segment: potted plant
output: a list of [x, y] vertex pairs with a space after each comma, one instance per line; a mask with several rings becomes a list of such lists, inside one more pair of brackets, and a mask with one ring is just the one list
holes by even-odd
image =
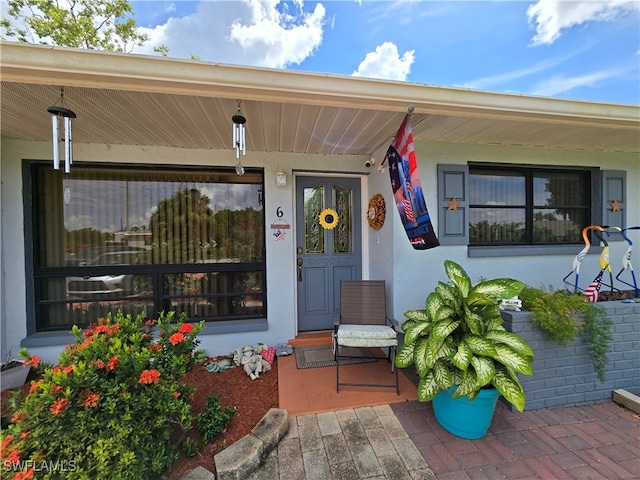
[[18, 360], [12, 359], [10, 352], [5, 362], [0, 365], [0, 390], [4, 391], [5, 390], [22, 386], [25, 382], [31, 369], [31, 364]]
[[402, 326], [405, 336], [404, 345], [400, 348], [396, 357], [396, 366], [402, 368], [414, 365], [420, 378], [418, 389], [419, 400], [424, 402], [432, 400], [436, 419], [448, 431], [464, 438], [480, 438], [485, 434], [491, 422], [497, 399], [501, 395], [519, 411], [524, 411], [525, 394], [517, 374], [532, 374], [533, 351], [527, 343], [517, 335], [505, 330], [499, 307], [500, 300], [515, 297], [525, 286], [518, 280], [502, 278], [480, 282], [473, 286], [465, 270], [455, 262], [448, 260], [443, 264], [450, 283], [439, 282], [434, 291], [427, 296], [425, 310], [412, 310], [405, 313], [407, 319]]

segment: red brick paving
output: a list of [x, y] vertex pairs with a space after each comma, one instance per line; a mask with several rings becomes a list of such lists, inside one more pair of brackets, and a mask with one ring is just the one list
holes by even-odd
[[489, 431], [483, 438], [476, 440], [463, 439], [446, 432], [435, 420], [430, 402], [409, 401], [390, 406], [439, 480], [544, 479], [572, 480], [577, 479], [640, 479], [640, 416], [612, 402], [596, 405], [538, 410], [520, 413], [510, 411], [503, 402], [499, 402]]

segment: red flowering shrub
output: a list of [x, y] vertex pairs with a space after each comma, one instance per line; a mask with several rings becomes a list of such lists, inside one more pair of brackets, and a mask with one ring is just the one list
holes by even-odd
[[[194, 362], [198, 341], [196, 337], [204, 324], [192, 325], [173, 321], [173, 312], [145, 324], [142, 314], [135, 319], [120, 313], [101, 320], [84, 331], [74, 326], [75, 343], [67, 346], [60, 356], [58, 366], [45, 369], [40, 380], [32, 383], [29, 393], [21, 402], [17, 396], [13, 400], [14, 413], [13, 422], [3, 433], [0, 449], [0, 472], [3, 479], [49, 478], [142, 479], [159, 478], [161, 474], [177, 457], [176, 446], [179, 442], [171, 435], [191, 428], [192, 416], [188, 399], [192, 391], [179, 380]], [[29, 364], [37, 367], [39, 359], [22, 350]], [[160, 326], [160, 335], [154, 336], [153, 328]]]

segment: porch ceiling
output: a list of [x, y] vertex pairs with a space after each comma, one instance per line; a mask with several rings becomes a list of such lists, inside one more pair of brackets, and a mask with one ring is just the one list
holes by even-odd
[[396, 132], [409, 104], [417, 105], [412, 120], [414, 137], [421, 140], [531, 146], [615, 152], [640, 153], [640, 108], [636, 106], [570, 101], [538, 97], [492, 93], [350, 77], [242, 67], [172, 59], [119, 54], [1, 42], [1, 136], [28, 140], [49, 141], [51, 134], [50, 118], [45, 109], [58, 101], [59, 86], [64, 86], [66, 103], [77, 115], [74, 125], [74, 142], [209, 149], [231, 149], [231, 117], [236, 111], [236, 100], [242, 100], [241, 110], [247, 121], [247, 150], [254, 151], [349, 155], [379, 155]]

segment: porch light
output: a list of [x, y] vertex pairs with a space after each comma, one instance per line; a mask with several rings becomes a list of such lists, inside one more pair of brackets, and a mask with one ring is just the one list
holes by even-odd
[[[64, 141], [64, 151], [65, 173], [70, 173], [70, 167], [73, 163], [72, 140], [72, 126], [71, 119], [76, 118], [76, 114], [65, 106], [64, 93], [64, 88], [60, 87], [60, 99], [54, 105], [47, 108], [47, 110], [52, 116], [53, 166], [56, 171], [60, 168], [60, 156], [59, 145], [61, 141]], [[63, 122], [64, 136], [63, 140], [59, 137], [60, 123], [61, 118]]]
[[287, 176], [285, 172], [284, 172], [282, 168], [280, 168], [276, 173], [275, 178], [276, 182], [276, 186], [282, 188], [286, 187], [287, 183]]
[[233, 124], [232, 129], [233, 143], [236, 153], [236, 158], [238, 159], [238, 163], [235, 168], [236, 173], [240, 176], [244, 174], [245, 170], [240, 160], [240, 151], [242, 155], [246, 155], [246, 137], [244, 124], [246, 123], [246, 118], [241, 113], [240, 107], [242, 102], [241, 100], [237, 102], [237, 113], [231, 117]]

